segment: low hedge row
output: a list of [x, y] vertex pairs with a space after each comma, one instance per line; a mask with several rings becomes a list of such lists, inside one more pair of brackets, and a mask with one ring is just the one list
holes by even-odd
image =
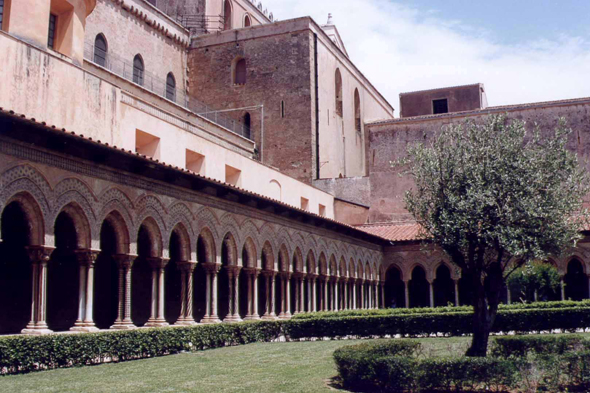
[[[458, 307], [450, 306], [431, 308], [432, 307], [417, 308], [405, 308], [360, 310], [330, 311], [310, 313], [301, 313], [293, 316], [293, 319], [314, 319], [337, 318], [345, 316], [357, 316], [361, 317], [368, 316], [376, 316], [422, 314], [443, 313], [471, 312], [473, 310], [472, 306], [460, 306]], [[499, 304], [499, 310], [505, 310], [544, 309], [585, 308], [590, 308], [590, 299], [579, 301], [557, 301], [545, 302], [523, 303], [514, 303], [509, 305], [503, 304]]]
[[562, 355], [568, 352], [590, 351], [590, 339], [578, 334], [569, 334], [571, 335], [549, 336], [507, 336], [495, 338], [491, 350], [491, 355], [497, 357], [505, 358], [512, 357], [523, 357], [530, 353], [537, 355]]
[[[524, 356], [473, 358], [463, 356], [426, 358], [416, 355], [421, 345], [411, 341], [404, 346], [405, 339], [400, 341], [369, 343], [344, 347], [335, 351], [334, 358], [342, 382], [345, 387], [367, 391], [394, 391], [398, 392], [433, 391], [515, 391], [536, 391], [540, 387], [551, 392], [587, 389], [590, 385], [590, 351], [569, 351], [559, 354], [546, 354], [537, 358]], [[563, 339], [550, 337], [546, 340], [548, 344], [558, 348]]]
[[63, 334], [40, 336], [16, 336], [0, 338], [0, 373], [5, 374], [22, 373], [31, 371], [97, 364], [107, 361], [115, 362], [173, 354], [185, 351], [192, 351], [257, 342], [267, 342], [277, 339], [281, 333], [281, 322], [263, 321], [255, 323], [248, 322], [237, 324], [222, 324], [187, 327], [164, 328], [82, 334]]
[[[293, 319], [283, 326], [285, 334], [292, 339], [298, 339], [310, 337], [342, 337], [346, 336], [367, 337], [380, 337], [397, 334], [413, 336], [418, 336], [434, 334], [455, 335], [468, 334], [472, 333], [472, 312], [459, 312], [453, 313], [440, 313], [354, 317], [348, 317], [317, 319]], [[512, 331], [519, 333], [560, 329], [571, 331], [581, 328], [590, 327], [590, 308], [566, 308], [562, 309], [538, 309], [504, 310], [499, 311], [492, 332], [508, 332]]]
[[[288, 340], [316, 338], [365, 337], [381, 337], [398, 334], [413, 336], [421, 336], [435, 334], [458, 335], [471, 333], [472, 312], [436, 313], [418, 314], [331, 318], [321, 319], [294, 319], [287, 321], [267, 321], [171, 328], [141, 329], [126, 331], [83, 334], [36, 336], [9, 336], [0, 338], [0, 373], [15, 373], [101, 363], [107, 361], [122, 361], [177, 353], [181, 351], [191, 351], [256, 342], [269, 342], [283, 336]], [[509, 331], [524, 332], [563, 329], [573, 331], [579, 328], [590, 327], [590, 308], [573, 307], [575, 308], [503, 310], [499, 312], [493, 331]]]

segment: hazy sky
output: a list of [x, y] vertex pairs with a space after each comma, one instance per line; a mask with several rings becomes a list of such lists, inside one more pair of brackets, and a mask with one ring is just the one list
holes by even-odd
[[262, 4], [280, 20], [309, 15], [322, 25], [326, 22], [328, 13], [331, 12], [351, 58], [359, 68], [372, 82], [398, 111], [400, 92], [472, 83], [484, 83], [490, 106], [590, 96], [590, 0], [496, 0], [484, 2], [480, 0], [399, 0], [264, 0]]

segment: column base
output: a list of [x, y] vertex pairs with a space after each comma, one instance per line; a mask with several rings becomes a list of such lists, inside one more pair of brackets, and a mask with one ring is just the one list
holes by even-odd
[[205, 317], [199, 322], [202, 324], [214, 324], [221, 323], [221, 320], [216, 316], [208, 316], [210, 317]]
[[110, 328], [110, 329], [117, 330], [130, 330], [138, 328], [130, 321], [116, 321]]
[[256, 320], [260, 320], [261, 319], [260, 316], [256, 315], [248, 315], [243, 319], [246, 321]]
[[42, 335], [49, 334], [53, 333], [53, 331], [45, 327], [46, 328], [34, 327], [28, 327], [22, 330], [21, 329], [21, 334], [32, 335]]
[[81, 325], [77, 325], [79, 326], [74, 326], [69, 329], [69, 331], [76, 332], [98, 332], [99, 330], [96, 326], [92, 325], [85, 326]]
[[279, 315], [279, 319], [284, 320], [286, 320], [291, 319], [292, 315], [289, 313], [280, 313]]
[[193, 320], [189, 319], [179, 319], [172, 325], [175, 326], [189, 326], [197, 324], [197, 322]]
[[243, 320], [238, 316], [233, 315], [231, 316], [226, 316], [226, 318], [224, 318], [222, 322], [225, 323], [231, 323], [242, 322]]
[[274, 314], [265, 314], [267, 315], [263, 315], [261, 319], [264, 320], [276, 320], [278, 319], [276, 315]]
[[145, 327], [167, 327], [170, 325], [163, 319], [150, 319], [145, 325]]

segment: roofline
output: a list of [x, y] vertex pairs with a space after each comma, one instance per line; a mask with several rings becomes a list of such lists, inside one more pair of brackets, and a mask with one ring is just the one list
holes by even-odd
[[[158, 181], [170, 183], [177, 182], [176, 186], [187, 188], [187, 182], [191, 190], [203, 192], [216, 197], [225, 199], [252, 207], [253, 201], [256, 209], [261, 209], [273, 206], [273, 213], [277, 215], [287, 213], [290, 219], [300, 218], [300, 222], [318, 227], [322, 227], [352, 237], [357, 237], [365, 241], [382, 246], [388, 244], [389, 240], [358, 229], [353, 226], [303, 210], [299, 208], [254, 192], [189, 171], [134, 152], [85, 137], [72, 131], [48, 125], [44, 122], [39, 123], [33, 118], [28, 119], [25, 115], [20, 115], [0, 107], [0, 122], [3, 126], [0, 133], [8, 138], [35, 145], [34, 140], [42, 137], [41, 133], [51, 133], [53, 145], [58, 146], [57, 139], [68, 140], [79, 145], [77, 149], [70, 149], [66, 154], [82, 159], [87, 160], [89, 150], [100, 150], [105, 154], [115, 155], [118, 159], [106, 160], [111, 168], [128, 171], [120, 168], [127, 163], [141, 169], [145, 167], [150, 168], [141, 172], [140, 176], [148, 177]], [[5, 125], [11, 121], [19, 124], [41, 132], [36, 133], [32, 132], [11, 132], [11, 128]], [[215, 191], [206, 192], [206, 187]]]
[[404, 95], [409, 95], [418, 93], [431, 92], [443, 90], [462, 88], [479, 86], [477, 87], [483, 88], [485, 84], [481, 83], [475, 83], [473, 84], [460, 85], [429, 89], [419, 90], [408, 92], [403, 92], [399, 94], [400, 97]]
[[468, 111], [431, 115], [426, 115], [411, 117], [388, 119], [367, 123], [365, 124], [370, 127], [381, 126], [390, 124], [411, 123], [417, 123], [421, 122], [452, 118], [458, 118], [491, 114], [495, 114], [522, 110], [552, 107], [560, 107], [574, 105], [590, 104], [590, 97], [584, 97], [582, 98], [570, 99], [532, 103], [517, 104], [511, 105], [488, 107], [484, 109], [480, 109]]
[[270, 24], [265, 24], [236, 29], [228, 30], [215, 33], [216, 34], [202, 35], [191, 38], [191, 45], [188, 50], [192, 49], [192, 42], [197, 41], [202, 41], [206, 43], [208, 39], [213, 39], [220, 36], [228, 36], [227, 42], [221, 42], [213, 44], [206, 44], [203, 46], [215, 46], [238, 41], [244, 41], [259, 38], [250, 36], [238, 37], [239, 32], [250, 32], [284, 24], [296, 22], [308, 21], [307, 27], [300, 29], [292, 29], [284, 32], [268, 34], [262, 36], [270, 36], [292, 32], [308, 30], [312, 32], [319, 31], [329, 43], [337, 52], [341, 54], [347, 63], [358, 73], [360, 77], [391, 111], [393, 117], [394, 112], [394, 108], [389, 102], [370, 81], [355, 65], [345, 52], [344, 52], [332, 41], [324, 30], [309, 15], [291, 19], [276, 21]]

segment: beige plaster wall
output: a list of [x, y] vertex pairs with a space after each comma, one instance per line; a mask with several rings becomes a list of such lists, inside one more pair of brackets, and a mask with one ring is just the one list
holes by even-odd
[[[319, 137], [320, 141], [320, 178], [329, 178], [366, 176], [366, 132], [364, 123], [380, 119], [388, 119], [393, 118], [393, 109], [369, 82], [360, 73], [353, 65], [346, 55], [326, 36], [318, 33], [318, 66], [320, 125]], [[336, 69], [339, 69], [342, 77], [343, 105], [342, 117], [336, 114], [335, 87], [335, 79]], [[362, 124], [360, 134], [355, 128], [354, 95], [356, 88], [359, 92]], [[318, 31], [317, 25], [312, 30]]]
[[[188, 42], [189, 32], [174, 22], [160, 11], [143, 0], [125, 0], [126, 9], [116, 1], [110, 0], [97, 0], [97, 5], [94, 11], [87, 20], [85, 43], [85, 57], [92, 61], [94, 44], [96, 36], [101, 33], [105, 36], [107, 43], [107, 62], [109, 67], [119, 73], [121, 69], [125, 74], [132, 75], [132, 66], [135, 55], [140, 54], [143, 59], [145, 70], [144, 84], [150, 83], [149, 75], [153, 75], [158, 81], [157, 86], [161, 85], [162, 95], [165, 90], [165, 81], [169, 72], [173, 72], [176, 82], [176, 87], [181, 91], [185, 91], [186, 83], [186, 50], [182, 42]], [[180, 42], [172, 37], [181, 37]]]
[[[256, 5], [247, 0], [230, 0], [232, 8], [232, 29], [244, 28], [245, 15], [250, 15], [252, 26], [270, 23], [268, 16], [264, 16], [264, 7], [262, 11], [257, 8], [258, 1]], [[224, 11], [223, 9], [225, 0], [206, 0], [206, 15], [223, 15]], [[223, 29], [223, 25], [219, 25], [219, 30]]]
[[[0, 79], [9, 82], [0, 84], [0, 107], [35, 118], [39, 122], [45, 122], [112, 145], [134, 151], [136, 131], [141, 131], [160, 138], [159, 160], [184, 169], [186, 148], [206, 156], [204, 175], [220, 181], [225, 181], [225, 166], [229, 165], [242, 171], [238, 187], [273, 198], [279, 196], [281, 201], [300, 208], [301, 197], [309, 199], [309, 212], [319, 213], [319, 204], [326, 206], [326, 217], [334, 218], [334, 198], [329, 194], [291, 178], [244, 155], [238, 141], [219, 137], [217, 142], [200, 137], [199, 132], [211, 136], [211, 130], [206, 130], [193, 126], [186, 130], [187, 124], [179, 121], [180, 117], [163, 111], [124, 92], [119, 88], [80, 68], [0, 32], [0, 53], [6, 54], [0, 58]], [[254, 143], [234, 134], [246, 145]], [[281, 193], [277, 194], [276, 182], [280, 184]], [[241, 151], [233, 151], [233, 146]]]

